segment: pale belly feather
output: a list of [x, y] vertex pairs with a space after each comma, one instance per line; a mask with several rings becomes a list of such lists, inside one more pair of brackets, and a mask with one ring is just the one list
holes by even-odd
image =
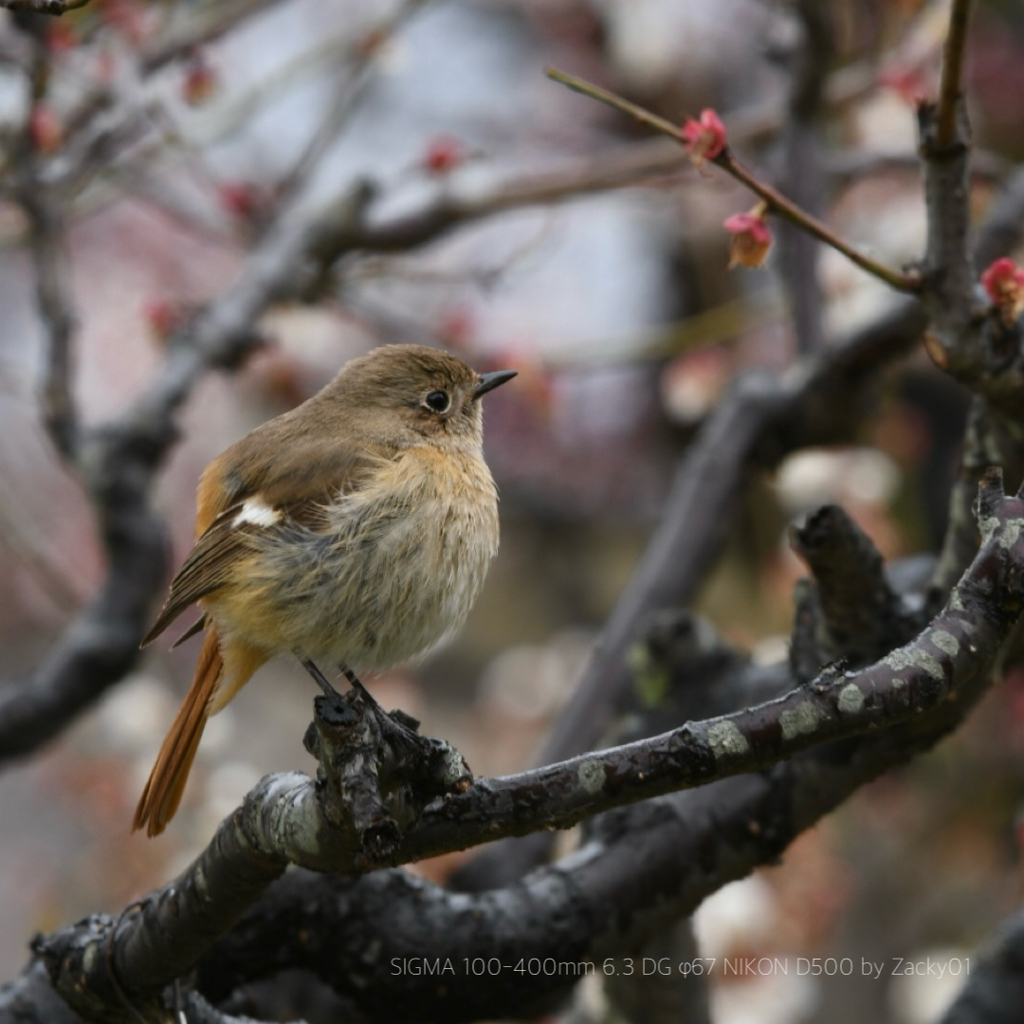
[[[326, 507], [323, 528], [284, 527], [272, 540], [254, 549], [244, 594], [226, 590], [212, 596], [208, 606], [221, 626], [271, 654], [297, 650], [310, 658], [348, 666], [356, 671], [382, 669], [420, 655], [462, 624], [479, 593], [498, 542], [497, 492], [481, 457], [460, 452], [443, 458], [429, 450], [415, 449], [387, 468], [367, 487]], [[245, 604], [246, 631], [234, 628], [236, 602]], [[452, 472], [454, 458], [460, 472]]]

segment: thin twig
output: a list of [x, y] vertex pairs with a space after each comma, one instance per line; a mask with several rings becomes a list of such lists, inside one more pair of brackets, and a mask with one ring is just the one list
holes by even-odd
[[329, 105], [327, 115], [280, 185], [278, 192], [281, 197], [288, 197], [309, 174], [344, 129], [370, 84], [375, 80], [380, 64], [380, 56], [392, 38], [430, 0], [404, 0], [396, 10], [371, 29], [372, 44], [364, 37], [354, 48], [345, 80]]
[[[790, 59], [791, 64], [788, 105], [790, 115], [782, 131], [774, 158], [774, 177], [784, 193], [811, 216], [817, 216], [825, 209], [828, 181], [823, 169], [823, 149], [820, 119], [824, 96], [823, 91], [835, 46], [833, 16], [828, 5], [815, 0], [799, 0], [794, 8], [802, 27], [801, 39]], [[799, 227], [782, 220], [777, 233], [776, 266], [787, 295], [796, 350], [803, 354], [820, 349], [826, 344], [823, 291], [818, 276], [819, 246], [814, 238]]]
[[23, 31], [32, 44], [32, 60], [27, 72], [30, 106], [14, 152], [14, 165], [16, 173], [15, 195], [28, 220], [30, 249], [35, 270], [37, 306], [46, 337], [45, 371], [41, 397], [43, 420], [48, 433], [58, 452], [69, 461], [75, 458], [78, 438], [77, 417], [72, 397], [71, 378], [71, 344], [75, 326], [68, 270], [63, 245], [63, 220], [51, 186], [42, 180], [41, 161], [32, 128], [34, 113], [45, 102], [50, 74], [50, 54], [37, 24]]
[[938, 148], [945, 148], [955, 140], [958, 101], [960, 96], [964, 57], [971, 9], [971, 0], [953, 0], [950, 15], [950, 24], [944, 48], [938, 107], [936, 141]]
[[[862, 269], [902, 292], [915, 293], [920, 289], [920, 276], [914, 272], [903, 272], [878, 261], [845, 242], [825, 224], [802, 209], [771, 186], [763, 182], [751, 171], [743, 165], [726, 148], [711, 161], [746, 186], [763, 200], [771, 211], [797, 225], [821, 241], [840, 252]], [[573, 90], [606, 104], [627, 114], [643, 124], [685, 145], [685, 140], [680, 128], [663, 118], [617, 95], [579, 78], [548, 67], [546, 75]]]
[[277, 5], [282, 0], [219, 0], [219, 2], [198, 8], [185, 8], [187, 15], [179, 26], [173, 23], [169, 29], [165, 29], [155, 40], [149, 41], [139, 55], [139, 63], [141, 74], [148, 75], [160, 69], [169, 63], [215, 41], [228, 32], [239, 26], [244, 20], [262, 13]]
[[62, 243], [62, 225], [56, 206], [50, 202], [44, 186], [37, 181], [25, 183], [22, 193], [22, 206], [29, 218], [31, 251], [36, 271], [37, 304], [47, 335], [46, 371], [41, 396], [44, 423], [52, 441], [63, 457], [70, 460], [75, 457], [77, 441], [77, 417], [71, 389], [71, 343], [75, 325], [66, 264]]

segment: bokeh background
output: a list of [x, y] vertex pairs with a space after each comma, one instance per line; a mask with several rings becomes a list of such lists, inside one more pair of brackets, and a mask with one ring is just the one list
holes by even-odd
[[[244, 432], [316, 392], [348, 358], [389, 340], [444, 344], [479, 368], [517, 367], [519, 378], [486, 401], [486, 451], [501, 491], [502, 545], [484, 594], [461, 637], [420, 665], [390, 671], [373, 685], [383, 705], [401, 707], [461, 749], [478, 775], [529, 768], [658, 517], [674, 459], [739, 368], [787, 365], [795, 349], [784, 297], [773, 269], [729, 272], [724, 218], [753, 204], [735, 184], [680, 161], [640, 185], [492, 215], [416, 252], [346, 259], [336, 270], [327, 304], [275, 308], [263, 324], [271, 343], [236, 372], [210, 374], [190, 397], [158, 494], [178, 562], [190, 547], [195, 486], [203, 465]], [[326, 118], [340, 111], [315, 173], [325, 195], [358, 176], [373, 182], [389, 211], [412, 210], [449, 190], [459, 195], [646, 145], [637, 126], [544, 78], [549, 63], [601, 82], [677, 121], [713, 105], [729, 124], [768, 118], [740, 152], [771, 175], [772, 123], [785, 99], [795, 22], [789, 5], [761, 0], [446, 0], [402, 4], [380, 0], [265, 0], [235, 27], [142, 79], [132, 57], [204, 11], [202, 3], [96, 0], [53, 24], [54, 98], [36, 132], [57, 148], [82, 92], [106, 81], [146, 112], [145, 130], [79, 181], [68, 238], [77, 320], [74, 391], [84, 421], [97, 424], [121, 412], [154, 372], [172, 324], [227, 285]], [[992, 692], [957, 735], [905, 769], [877, 781], [791, 847], [780, 863], [715, 895], [696, 916], [704, 955], [788, 957], [791, 971], [710, 980], [715, 1022], [929, 1021], [955, 993], [963, 977], [861, 978], [861, 960], [966, 958], [1023, 896], [1024, 677], [1012, 677]], [[263, 773], [313, 766], [301, 743], [315, 689], [297, 664], [273, 663], [208, 728], [179, 818], [156, 842], [128, 834], [131, 813], [162, 736], [191, 677], [196, 640], [171, 653], [158, 643], [123, 682], [47, 750], [0, 773], [0, 979], [21, 969], [29, 936], [94, 911], [113, 911], [181, 869]], [[786, 544], [786, 525], [821, 502], [841, 502], [889, 559], [937, 548], [966, 398], [919, 353], [889, 374], [856, 446], [803, 451], [751, 485], [724, 557], [703, 588], [697, 605], [727, 638], [769, 661], [785, 657], [793, 584], [803, 571]], [[89, 502], [41, 429], [36, 393], [44, 356], [20, 211], [0, 200], [0, 637], [4, 686], [27, 674], [98, 585], [104, 563]], [[934, 89], [947, 5], [916, 0], [838, 0], [833, 6], [836, 51], [824, 129], [832, 193], [827, 218], [843, 236], [898, 265], [921, 253], [925, 215], [914, 160], [913, 98]], [[1024, 8], [1010, 0], [978, 3], [966, 80], [979, 154], [978, 213], [1006, 167], [1024, 155]], [[820, 254], [829, 331], [842, 333], [875, 316], [893, 296], [834, 253]], [[25, 119], [25, 97], [5, 55], [15, 27], [0, 19], [0, 135], [10, 136]], [[797, 976], [797, 957], [851, 957], [853, 978]], [[441, 880], [460, 860], [454, 857], [414, 868]]]

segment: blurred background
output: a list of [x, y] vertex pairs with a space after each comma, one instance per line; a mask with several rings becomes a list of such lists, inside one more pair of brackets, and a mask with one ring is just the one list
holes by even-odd
[[[412, 212], [449, 194], [479, 196], [542, 173], [566, 177], [560, 202], [496, 212], [419, 250], [342, 260], [324, 304], [275, 307], [262, 324], [270, 343], [236, 372], [210, 374], [191, 395], [158, 494], [178, 563], [191, 545], [195, 487], [204, 464], [247, 430], [314, 394], [348, 358], [387, 341], [442, 343], [480, 369], [517, 367], [520, 377], [487, 401], [485, 447], [501, 492], [502, 548], [463, 634], [420, 665], [394, 670], [373, 684], [379, 701], [422, 719], [425, 733], [451, 739], [481, 776], [529, 768], [657, 519], [676, 457], [739, 368], [787, 365], [795, 356], [786, 296], [773, 269], [729, 271], [725, 219], [754, 201], [719, 172], [699, 173], [679, 155], [632, 186], [589, 194], [584, 170], [612, 159], [649, 159], [658, 152], [632, 122], [545, 79], [547, 64], [587, 77], [679, 121], [711, 105], [723, 116], [742, 158], [777, 176], [770, 143], [783, 119], [797, 22], [790, 4], [765, 0], [268, 0], [224, 5], [243, 13], [152, 68], [141, 59], [218, 6], [194, 1], [98, 0], [48, 25], [53, 77], [30, 125], [36, 149], [57, 156], [100, 93], [112, 112], [132, 107], [132, 130], [65, 183], [76, 318], [74, 394], [86, 423], [97, 424], [121, 413], [154, 373], [172, 327], [230, 282], [274, 206], [308, 164], [314, 197], [363, 177], [377, 189], [380, 216]], [[956, 992], [962, 976], [862, 978], [861, 959], [967, 957], [1024, 895], [1024, 675], [996, 687], [959, 733], [913, 765], [882, 778], [793, 845], [780, 863], [711, 897], [696, 917], [702, 955], [787, 957], [793, 970], [710, 980], [715, 1024], [930, 1020]], [[46, 751], [0, 773], [0, 979], [21, 969], [30, 935], [95, 911], [114, 911], [183, 868], [263, 773], [313, 767], [301, 744], [315, 688], [299, 666], [270, 664], [208, 728], [179, 816], [158, 841], [129, 835], [131, 813], [165, 730], [190, 680], [198, 641], [149, 649], [135, 671]], [[785, 658], [793, 583], [804, 572], [786, 544], [786, 525], [821, 502], [841, 502], [889, 559], [938, 548], [967, 398], [919, 353], [890, 374], [855, 446], [802, 451], [751, 484], [724, 558], [703, 587], [698, 606], [728, 639], [768, 661]], [[36, 397], [44, 353], [21, 209], [0, 199], [0, 626], [5, 686], [28, 673], [99, 584], [104, 559], [88, 499], [47, 441]], [[848, 240], [897, 265], [921, 253], [925, 216], [915, 165], [913, 99], [934, 92], [948, 8], [919, 0], [837, 0], [832, 7], [834, 46], [823, 121], [830, 223]], [[977, 147], [979, 213], [1006, 168], [1024, 156], [1024, 8], [1011, 0], [979, 2], [972, 31], [967, 84]], [[893, 299], [887, 289], [829, 250], [818, 264], [828, 330], [836, 337], [872, 319]], [[5, 11], [0, 24], [0, 136], [11, 137], [28, 117], [22, 77], [10, 55], [19, 31]], [[851, 957], [853, 977], [797, 976], [797, 957]], [[442, 880], [460, 857], [414, 868]]]

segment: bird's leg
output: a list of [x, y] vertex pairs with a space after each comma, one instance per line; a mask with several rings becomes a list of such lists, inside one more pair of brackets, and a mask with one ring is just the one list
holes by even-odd
[[379, 704], [350, 668], [343, 663], [339, 663], [338, 667], [343, 676], [345, 677], [351, 686], [359, 692], [363, 700], [376, 709], [383, 711]]
[[393, 737], [395, 728], [402, 737], [407, 739], [411, 736], [415, 736], [418, 741], [419, 721], [399, 709], [389, 712], [385, 711], [351, 669], [343, 663], [338, 664], [339, 670], [358, 693], [368, 708], [376, 714], [379, 720], [383, 720], [385, 728], [391, 727]]
[[306, 670], [320, 687], [328, 698], [335, 700], [340, 699], [340, 695], [337, 691], [330, 683], [312, 660], [296, 650], [295, 655]]

